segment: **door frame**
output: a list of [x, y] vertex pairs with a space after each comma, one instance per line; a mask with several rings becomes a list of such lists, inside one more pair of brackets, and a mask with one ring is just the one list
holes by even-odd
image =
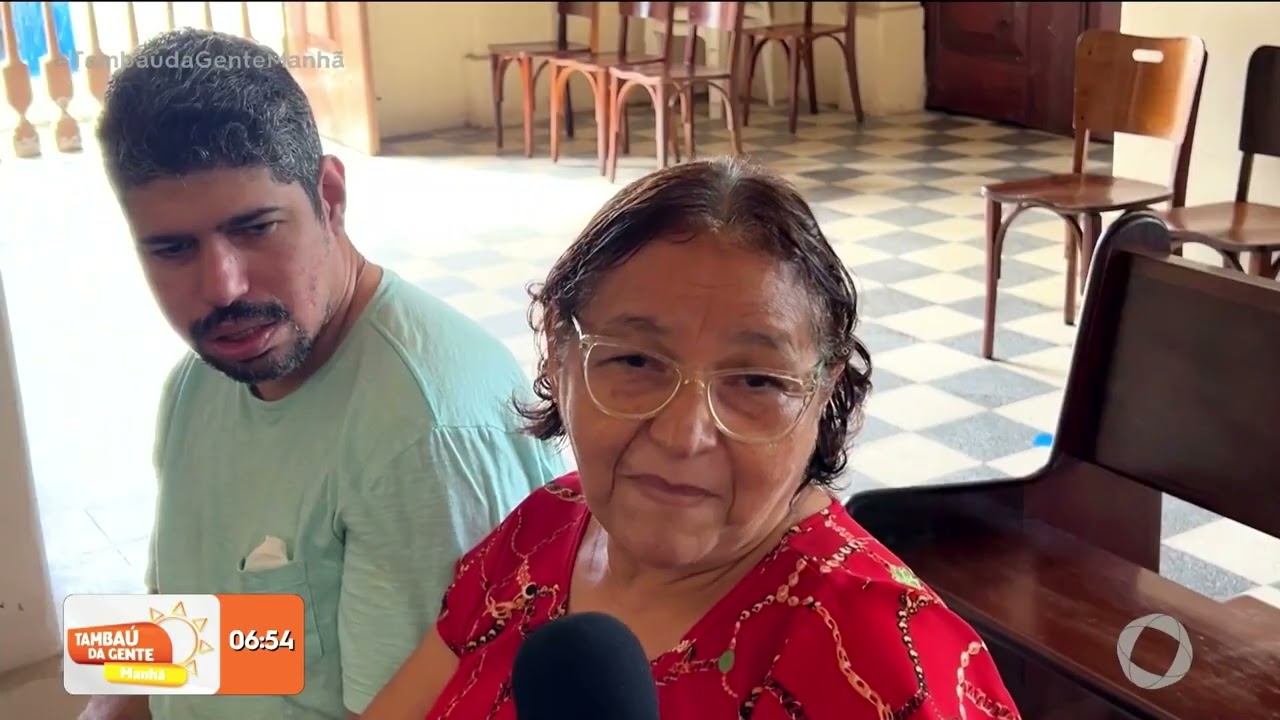
[[[370, 156], [378, 156], [381, 151], [381, 136], [378, 126], [372, 75], [367, 2], [282, 2], [285, 24], [285, 52], [290, 56], [290, 71], [309, 99], [320, 135], [324, 138]], [[327, 34], [311, 32], [307, 22], [307, 5], [324, 5], [329, 27]], [[311, 65], [298, 59], [312, 51], [341, 55], [341, 67]]]

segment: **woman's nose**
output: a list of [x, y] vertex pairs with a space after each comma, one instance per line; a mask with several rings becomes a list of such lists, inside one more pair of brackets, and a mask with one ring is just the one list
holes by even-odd
[[655, 441], [672, 453], [679, 456], [691, 456], [714, 446], [719, 440], [719, 431], [716, 421], [708, 403], [706, 386], [701, 381], [690, 381], [682, 384], [673, 398], [649, 423], [649, 432]]

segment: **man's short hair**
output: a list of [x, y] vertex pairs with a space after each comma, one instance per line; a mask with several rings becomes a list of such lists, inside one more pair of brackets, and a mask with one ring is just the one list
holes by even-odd
[[319, 217], [321, 213], [318, 184], [322, 145], [308, 99], [276, 51], [255, 42], [224, 33], [193, 29], [164, 32], [139, 46], [115, 72], [109, 84], [97, 133], [108, 177], [118, 194], [158, 179], [215, 169], [267, 168], [278, 183], [300, 183]]

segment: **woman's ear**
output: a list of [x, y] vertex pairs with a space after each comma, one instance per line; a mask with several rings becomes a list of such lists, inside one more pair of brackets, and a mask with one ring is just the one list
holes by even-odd
[[548, 342], [547, 357], [545, 364], [545, 376], [548, 384], [553, 395], [558, 397], [560, 389], [560, 375], [563, 365], [563, 357], [561, 352], [554, 341]]
[[824, 381], [819, 390], [820, 407], [825, 407], [837, 389], [847, 369], [847, 364], [843, 363], [830, 367], [823, 377]]
[[554, 310], [548, 310], [548, 315], [545, 319], [543, 336], [546, 343], [545, 349], [544, 375], [551, 388], [553, 393], [558, 394], [561, 382], [561, 375], [565, 358], [565, 351], [566, 345], [557, 315]]

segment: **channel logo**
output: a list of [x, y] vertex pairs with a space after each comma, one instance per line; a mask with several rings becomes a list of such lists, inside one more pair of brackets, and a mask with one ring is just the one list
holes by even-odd
[[291, 695], [301, 692], [305, 676], [304, 651], [305, 636], [304, 609], [301, 597], [294, 595], [70, 595], [64, 603], [65, 644], [64, 653], [64, 688], [71, 694]]

